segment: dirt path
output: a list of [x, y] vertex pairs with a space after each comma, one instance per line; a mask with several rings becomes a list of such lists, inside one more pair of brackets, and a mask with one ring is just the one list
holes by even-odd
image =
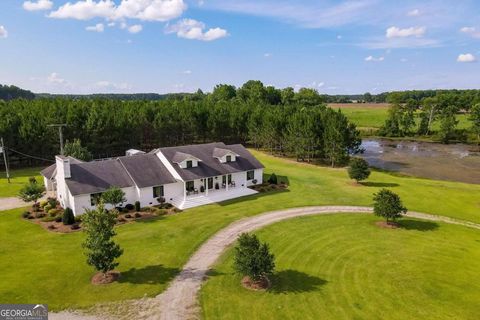
[[[124, 303], [129, 305], [129, 317], [133, 315], [135, 319], [148, 319], [177, 320], [198, 319], [200, 312], [197, 300], [198, 293], [209, 269], [211, 269], [216, 261], [229, 245], [233, 244], [241, 233], [252, 231], [277, 222], [291, 218], [310, 215], [344, 213], [371, 213], [373, 208], [356, 206], [317, 206], [274, 211], [238, 220], [218, 232], [203, 244], [191, 257], [180, 272], [165, 291], [154, 298], [129, 301]], [[406, 215], [410, 217], [461, 225], [480, 229], [480, 224], [456, 220], [451, 218], [415, 212], [410, 212]], [[61, 313], [63, 317], [54, 317], [60, 314], [54, 315], [51, 319], [67, 319], [84, 320], [93, 318], [86, 318], [66, 312]], [[125, 318], [116, 314], [115, 318]]]

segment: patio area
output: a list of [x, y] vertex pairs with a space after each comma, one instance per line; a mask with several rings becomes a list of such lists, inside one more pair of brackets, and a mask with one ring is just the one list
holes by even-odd
[[258, 193], [258, 192], [249, 188], [245, 187], [237, 187], [235, 188], [231, 188], [227, 190], [223, 189], [216, 190], [216, 189], [209, 190], [208, 195], [204, 193], [194, 194], [188, 195], [185, 200], [183, 199], [176, 199], [171, 203], [180, 209], [186, 209], [203, 205], [211, 204], [236, 198], [251, 195]]

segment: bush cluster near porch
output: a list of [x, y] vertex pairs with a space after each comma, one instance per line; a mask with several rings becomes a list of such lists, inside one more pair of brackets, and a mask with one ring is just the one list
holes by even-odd
[[[118, 269], [122, 274], [119, 282], [104, 286], [91, 286], [90, 280], [95, 271], [86, 264], [82, 249], [83, 233], [57, 234], [46, 232], [40, 227], [21, 218], [22, 209], [0, 212], [0, 273], [2, 277], [0, 284], [0, 301], [15, 303], [30, 302], [45, 302], [54, 310], [90, 306], [98, 302], [119, 300], [156, 295], [165, 289], [168, 283], [183, 265], [198, 246], [219, 229], [240, 218], [278, 209], [312, 205], [346, 204], [351, 205], [372, 205], [372, 194], [385, 186], [398, 193], [408, 209], [480, 222], [479, 201], [480, 186], [460, 183], [403, 177], [374, 171], [368, 180], [359, 186], [350, 180], [345, 169], [334, 169], [318, 167], [277, 158], [253, 151], [254, 155], [266, 166], [267, 173], [273, 172], [288, 179], [288, 189], [263, 193], [222, 203], [191, 209], [181, 213], [116, 226], [118, 244], [124, 249]], [[416, 254], [423, 254], [420, 248]]]
[[201, 302], [204, 319], [437, 319], [477, 319], [479, 310], [480, 284], [477, 280], [480, 266], [480, 248], [478, 244], [478, 230], [427, 221], [406, 218], [400, 222], [400, 229], [391, 230], [377, 227], [375, 223], [379, 218], [369, 215], [338, 214], [329, 216], [304, 217], [278, 223], [256, 232], [260, 239], [270, 244], [270, 251], [276, 256], [276, 272], [271, 276], [272, 286], [267, 292], [256, 292], [242, 288], [239, 274], [235, 274], [232, 266], [234, 250], [230, 249], [221, 259], [221, 263], [215, 268], [201, 291]]

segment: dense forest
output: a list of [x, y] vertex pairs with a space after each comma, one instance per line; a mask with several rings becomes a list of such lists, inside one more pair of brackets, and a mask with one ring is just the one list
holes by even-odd
[[1, 85], [0, 83], [0, 100], [8, 101], [11, 100], [19, 98], [28, 99], [33, 99], [35, 98], [35, 94], [30, 91], [19, 88], [15, 86]]
[[89, 99], [46, 98], [32, 100], [20, 99], [0, 102], [0, 136], [4, 137], [6, 144], [14, 154], [22, 153], [41, 158], [52, 159], [59, 149], [58, 135], [56, 129], [48, 126], [57, 123], [67, 123], [64, 134], [66, 140], [79, 139], [96, 158], [121, 155], [129, 148], [148, 150], [158, 147], [213, 141], [223, 141], [227, 143], [242, 143], [270, 150], [275, 153], [288, 154], [305, 161], [321, 161], [334, 166], [344, 163], [350, 154], [359, 151], [360, 140], [359, 133], [341, 112], [327, 108], [322, 97], [313, 89], [302, 89], [297, 92], [290, 88], [280, 90], [272, 87], [266, 87], [259, 81], [249, 81], [239, 88], [228, 85], [217, 85], [209, 95], [200, 91], [182, 98], [174, 97], [156, 101], [143, 100]]

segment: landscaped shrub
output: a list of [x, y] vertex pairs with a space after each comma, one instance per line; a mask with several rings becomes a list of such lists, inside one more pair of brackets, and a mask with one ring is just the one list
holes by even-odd
[[42, 208], [46, 206], [49, 202], [47, 200], [43, 200], [39, 202], [40, 207], [42, 207]]
[[135, 205], [135, 211], [139, 212], [141, 209], [140, 202], [138, 201], [136, 201], [134, 207]]
[[138, 212], [137, 212], [133, 215], [137, 218], [140, 218], [142, 215]]
[[135, 208], [133, 204], [129, 203], [125, 205], [125, 209], [129, 210], [129, 211], [134, 209]]
[[201, 193], [205, 192], [205, 188], [202, 184], [202, 186], [200, 186], [200, 191]]
[[57, 199], [50, 197], [49, 198], [48, 196], [47, 201], [50, 205], [53, 209], [54, 208], [59, 204], [57, 200]]
[[66, 225], [70, 225], [74, 223], [75, 223], [75, 217], [72, 210], [71, 209], [67, 207], [68, 208], [65, 208], [62, 219], [63, 224]]
[[24, 218], [28, 218], [30, 216], [30, 212], [26, 211], [22, 213], [22, 217]]
[[37, 183], [37, 181], [35, 177], [29, 177], [28, 181], [29, 179], [29, 183]]
[[55, 221], [57, 217], [53, 216], [46, 216], [42, 218], [41, 221], [46, 222], [50, 222]]
[[75, 223], [81, 223], [82, 221], [82, 216], [75, 216]]
[[48, 214], [53, 217], [58, 215], [61, 211], [60, 209], [54, 208], [49, 210], [48, 209]]
[[48, 202], [43, 208], [45, 212], [47, 212], [53, 208]]
[[272, 184], [276, 184], [275, 185], [279, 182], [278, 181], [277, 177], [275, 173], [272, 173], [269, 178], [268, 181], [268, 183]]
[[159, 209], [154, 213], [158, 216], [162, 216], [167, 214], [168, 212], [168, 210], [166, 209]]
[[42, 212], [37, 212], [35, 215], [36, 218], [42, 218], [46, 216], [46, 214]]
[[174, 206], [170, 203], [165, 203], [161, 205], [160, 208], [165, 209], [169, 209], [173, 207]]
[[62, 222], [62, 216], [59, 216], [55, 217], [55, 222], [59, 223]]

